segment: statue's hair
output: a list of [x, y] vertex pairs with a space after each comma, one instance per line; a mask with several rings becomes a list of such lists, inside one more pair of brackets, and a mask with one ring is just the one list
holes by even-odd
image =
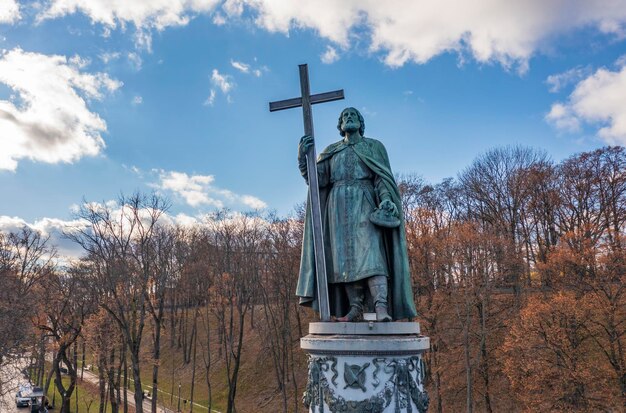
[[342, 129], [341, 131], [342, 117], [343, 113], [347, 110], [354, 110], [357, 114], [359, 119], [360, 125], [359, 132], [361, 136], [365, 136], [364, 135], [365, 124], [363, 116], [361, 114], [356, 108], [352, 107], [348, 107], [348, 108], [343, 109], [339, 116], [337, 127], [338, 130], [340, 135], [343, 136]]

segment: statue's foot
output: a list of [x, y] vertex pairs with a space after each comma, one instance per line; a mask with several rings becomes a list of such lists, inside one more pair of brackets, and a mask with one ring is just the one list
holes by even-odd
[[393, 320], [387, 311], [387, 308], [383, 306], [377, 306], [375, 310], [376, 310], [376, 318], [378, 322], [389, 322]]
[[339, 322], [352, 322], [361, 321], [363, 316], [362, 311], [353, 307], [345, 316], [337, 318], [338, 323]]

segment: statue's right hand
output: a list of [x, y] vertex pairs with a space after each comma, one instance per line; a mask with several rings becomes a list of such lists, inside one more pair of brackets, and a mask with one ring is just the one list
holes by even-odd
[[309, 135], [304, 135], [300, 140], [300, 142], [298, 148], [298, 160], [303, 162], [305, 158], [307, 153], [314, 143], [313, 137]]

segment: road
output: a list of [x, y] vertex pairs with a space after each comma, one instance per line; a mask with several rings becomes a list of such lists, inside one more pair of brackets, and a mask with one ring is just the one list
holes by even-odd
[[[23, 369], [28, 365], [28, 359], [22, 358], [12, 363], [0, 367], [0, 413], [26, 413], [28, 409], [24, 408], [17, 408], [15, 402], [15, 396], [20, 384], [27, 384], [28, 380], [22, 373]], [[98, 376], [87, 370], [83, 371], [83, 379], [97, 386], [98, 386]], [[146, 413], [151, 412], [151, 400], [147, 399], [143, 401], [143, 409]], [[127, 390], [128, 401], [130, 405], [135, 406], [134, 397], [134, 391]], [[160, 413], [176, 413], [175, 411], [159, 405], [157, 411]], [[194, 403], [194, 410], [200, 412], [208, 410], [207, 407]], [[169, 393], [159, 390], [161, 397], [170, 397]], [[221, 413], [217, 410], [211, 409], [211, 413]], [[78, 384], [80, 385], [80, 379]]]
[[5, 413], [24, 413], [29, 409], [23, 408], [17, 408], [15, 402], [15, 396], [20, 384], [26, 384], [27, 382], [26, 378], [22, 375], [22, 370], [27, 364], [27, 359], [18, 359], [16, 362], [6, 365], [0, 367], [0, 412]]
[[[27, 413], [28, 408], [17, 408], [15, 402], [15, 396], [20, 384], [28, 384], [27, 378], [22, 374], [22, 370], [27, 366], [28, 359], [20, 359], [15, 362], [0, 367], [0, 413]], [[94, 374], [88, 371], [84, 371], [83, 379], [98, 386], [98, 377]], [[143, 403], [144, 412], [151, 412], [151, 401], [147, 398]], [[127, 390], [129, 404], [135, 407], [134, 398], [134, 392]], [[158, 406], [158, 413], [175, 413], [174, 411], [161, 406]]]

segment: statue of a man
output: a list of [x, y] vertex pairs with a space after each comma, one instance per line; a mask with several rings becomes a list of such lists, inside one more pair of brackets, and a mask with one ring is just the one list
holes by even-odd
[[[416, 313], [412, 293], [400, 194], [391, 170], [386, 150], [379, 140], [364, 137], [364, 119], [356, 108], [346, 108], [341, 112], [337, 127], [343, 139], [329, 146], [319, 154], [317, 163], [329, 289], [329, 303], [331, 314], [339, 321], [360, 321], [367, 305], [374, 305], [377, 321], [388, 321], [414, 317]], [[296, 294], [300, 297], [300, 303], [317, 309], [315, 264], [310, 207], [307, 206], [300, 272]], [[298, 156], [300, 171], [307, 182], [306, 154], [313, 142], [312, 136], [304, 136], [299, 143]]]

